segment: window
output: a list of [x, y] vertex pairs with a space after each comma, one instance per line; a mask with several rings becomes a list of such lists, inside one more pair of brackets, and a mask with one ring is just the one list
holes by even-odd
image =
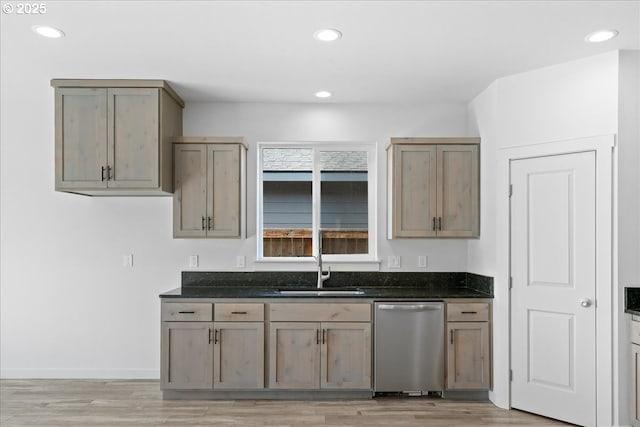
[[260, 144], [259, 157], [258, 244], [259, 259], [284, 259], [312, 257], [317, 254], [319, 232], [322, 232], [322, 249], [328, 260], [372, 260], [375, 256], [375, 200], [375, 144], [336, 145], [318, 144]]

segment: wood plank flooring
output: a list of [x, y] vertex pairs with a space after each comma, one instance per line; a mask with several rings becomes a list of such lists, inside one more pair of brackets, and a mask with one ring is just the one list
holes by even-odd
[[178, 401], [162, 400], [158, 381], [136, 380], [0, 380], [0, 426], [128, 426], [147, 425], [170, 426], [260, 426], [285, 427], [302, 426], [306, 427], [323, 426], [448, 426], [567, 426], [567, 424], [515, 410], [502, 410], [488, 402], [458, 401], [436, 398], [404, 398], [390, 397], [353, 401], [287, 401], [265, 400], [203, 401]]

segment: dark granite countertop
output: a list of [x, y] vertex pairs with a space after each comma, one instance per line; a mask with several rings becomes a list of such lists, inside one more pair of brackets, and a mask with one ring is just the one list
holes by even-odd
[[640, 316], [640, 287], [625, 287], [625, 312], [635, 315]]
[[467, 273], [439, 273], [427, 272], [423, 273], [405, 272], [394, 273], [380, 272], [332, 272], [331, 277], [324, 285], [324, 290], [351, 289], [359, 289], [364, 292], [359, 295], [322, 295], [318, 296], [300, 295], [281, 295], [279, 289], [297, 290], [301, 289], [310, 290], [315, 289], [316, 272], [182, 272], [182, 287], [161, 294], [160, 298], [324, 298], [377, 299], [404, 299], [485, 298], [493, 298], [493, 278]]

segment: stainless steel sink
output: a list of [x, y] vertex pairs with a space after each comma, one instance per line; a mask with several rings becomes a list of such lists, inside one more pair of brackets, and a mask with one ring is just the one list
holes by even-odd
[[284, 296], [342, 296], [363, 295], [364, 291], [357, 289], [342, 290], [340, 289], [307, 289], [303, 290], [278, 290], [279, 293]]

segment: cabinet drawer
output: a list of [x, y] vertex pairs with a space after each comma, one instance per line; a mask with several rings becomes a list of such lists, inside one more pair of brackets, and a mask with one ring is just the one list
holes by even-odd
[[337, 304], [315, 303], [272, 303], [269, 308], [271, 321], [286, 321], [313, 322], [320, 321], [369, 322], [371, 319], [371, 304]]
[[640, 322], [638, 321], [633, 321], [632, 319], [631, 323], [630, 332], [630, 339], [632, 343], [640, 345]]
[[489, 321], [489, 303], [447, 303], [447, 321]]
[[214, 315], [214, 321], [264, 321], [264, 304], [246, 303], [248, 304], [234, 303], [222, 303], [218, 304], [215, 304]]
[[208, 303], [164, 303], [162, 306], [162, 321], [212, 321], [212, 304]]

